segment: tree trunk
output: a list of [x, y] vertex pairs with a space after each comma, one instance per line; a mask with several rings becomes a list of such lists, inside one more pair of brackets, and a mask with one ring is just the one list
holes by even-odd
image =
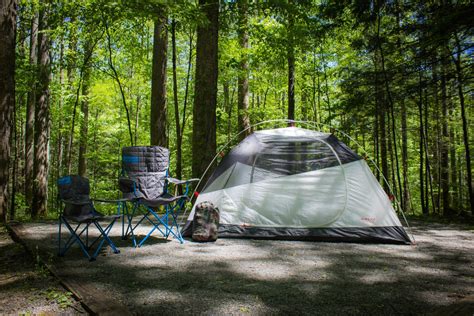
[[407, 113], [405, 100], [401, 99], [401, 117], [402, 139], [402, 163], [403, 175], [402, 173], [403, 181], [403, 191], [402, 208], [407, 214], [410, 210], [410, 202], [409, 204], [410, 197], [410, 193], [408, 187], [408, 148], [407, 125]]
[[[32, 200], [33, 186], [34, 144], [34, 128], [35, 106], [36, 99], [35, 95], [36, 79], [36, 71], [31, 76], [32, 80], [30, 82], [31, 86], [31, 90], [28, 91], [27, 98], [26, 118], [25, 135], [25, 199], [29, 204]], [[39, 16], [37, 12], [32, 21], [30, 39], [30, 50], [29, 61], [32, 68], [36, 70], [37, 60], [37, 50], [38, 28], [38, 20]]]
[[425, 191], [426, 203], [429, 213], [429, 202], [431, 199], [432, 207], [432, 213], [436, 212], [435, 200], [434, 197], [432, 176], [431, 169], [431, 165], [429, 156], [428, 143], [428, 130], [430, 130], [429, 125], [429, 115], [428, 111], [429, 107], [428, 98], [427, 96], [429, 91], [425, 90], [424, 105], [425, 103], [425, 113], [424, 118], [425, 122], [423, 128], [423, 138], [425, 163], [426, 183]]
[[[385, 61], [384, 52], [381, 43], [379, 43], [380, 56], [381, 62], [382, 71], [384, 76], [384, 80], [387, 98], [388, 106], [390, 110], [389, 114], [391, 119], [391, 132], [392, 140], [393, 144], [394, 154], [393, 156], [390, 148], [390, 151], [393, 159], [392, 160], [392, 166], [393, 164], [393, 160], [395, 160], [396, 170], [396, 176], [392, 172], [392, 182], [395, 189], [395, 193], [397, 196], [397, 192], [401, 192], [402, 188], [400, 176], [400, 172], [398, 156], [398, 149], [396, 131], [396, 121], [394, 113], [394, 104], [389, 84], [387, 73], [385, 66]], [[393, 171], [393, 165], [392, 168]]]
[[83, 69], [82, 94], [81, 106], [82, 118], [80, 130], [81, 131], [80, 138], [79, 152], [78, 167], [78, 174], [83, 177], [87, 177], [87, 159], [86, 157], [87, 153], [88, 131], [89, 104], [89, 95], [91, 76], [91, 65], [89, 56], [92, 54], [92, 46], [90, 42], [85, 43], [85, 52]]
[[15, 52], [17, 0], [0, 0], [0, 72], [0, 222], [5, 222], [8, 209], [8, 191], [10, 148], [10, 138], [12, 123], [12, 116], [15, 105]]
[[[322, 50], [322, 47], [320, 47], [321, 54], [321, 60], [323, 67], [323, 73], [325, 88], [325, 92], [326, 102], [328, 114], [328, 118], [325, 123], [330, 125], [328, 126], [332, 126], [332, 120], [333, 116], [331, 104], [329, 94], [329, 86], [328, 79], [326, 62], [324, 58], [324, 54]], [[318, 86], [319, 84], [319, 76], [318, 78]]]
[[439, 104], [439, 74], [439, 67], [436, 61], [436, 55], [432, 57], [433, 71], [433, 89], [432, 93], [434, 96], [434, 101], [435, 125], [436, 143], [435, 141], [436, 154], [434, 158], [436, 163], [436, 167], [433, 167], [433, 173], [437, 187], [435, 199], [435, 205], [434, 210], [439, 216], [441, 213], [441, 174], [441, 165], [440, 161], [441, 153], [441, 118]]
[[384, 90], [381, 76], [380, 72], [380, 56], [378, 51], [375, 54], [376, 71], [375, 78], [375, 88], [376, 108], [377, 126], [376, 133], [378, 137], [377, 145], [378, 149], [377, 148], [378, 163], [380, 160], [381, 166], [382, 175], [381, 180], [385, 191], [388, 194], [390, 191], [387, 183], [388, 179], [388, 170], [387, 151], [386, 118], [386, 108]]
[[151, 111], [150, 116], [150, 144], [167, 147], [166, 126], [167, 109], [166, 98], [166, 84], [167, 52], [167, 16], [161, 16], [155, 21], [154, 28], [153, 61], [152, 62], [152, 80], [151, 103], [150, 107]]
[[294, 19], [292, 13], [289, 13], [288, 20], [288, 26], [287, 30], [288, 36], [287, 52], [288, 72], [288, 113], [287, 117], [290, 121], [295, 119], [295, 69], [294, 41], [293, 34], [294, 23]]
[[470, 209], [471, 215], [474, 215], [474, 195], [472, 177], [471, 159], [470, 152], [469, 143], [468, 124], [466, 115], [464, 94], [463, 91], [463, 77], [461, 65], [461, 48], [458, 36], [456, 33], [455, 35], [456, 44], [457, 48], [457, 52], [455, 60], [457, 81], [458, 94], [460, 102], [462, 123], [463, 131], [463, 141], [465, 149], [466, 168], [467, 174], [467, 182], [468, 190], [470, 205]]
[[47, 188], [48, 184], [47, 180], [48, 172], [48, 145], [49, 141], [48, 137], [49, 131], [49, 104], [50, 92], [49, 88], [50, 78], [50, 59], [49, 52], [50, 46], [49, 37], [47, 32], [40, 32], [48, 29], [48, 8], [44, 8], [40, 14], [39, 22], [38, 49], [38, 86], [35, 113], [35, 154], [34, 173], [35, 177], [32, 210], [32, 217], [35, 218], [46, 215], [47, 201]]
[[249, 69], [248, 52], [248, 42], [249, 38], [248, 33], [248, 0], [242, 0], [238, 2], [239, 14], [239, 26], [238, 33], [241, 51], [240, 70], [238, 80], [238, 128], [239, 132], [245, 130], [246, 132], [240, 134], [240, 141], [250, 134], [250, 121], [248, 113], [249, 101], [249, 84], [248, 73]]
[[[82, 70], [78, 86], [75, 90], [74, 88], [75, 72], [77, 65], [76, 55], [77, 47], [77, 31], [75, 25], [76, 18], [73, 14], [68, 24], [69, 31], [68, 38], [68, 47], [66, 55], [66, 70], [68, 93], [76, 93], [76, 99], [79, 95], [80, 89], [80, 84], [82, 80]], [[65, 135], [64, 140], [64, 151], [62, 164], [65, 168], [65, 172], [69, 174], [71, 173], [72, 163], [71, 159], [73, 155], [72, 156], [74, 134], [76, 109], [78, 101], [75, 101], [71, 118], [66, 118], [64, 125], [66, 126], [70, 124], [71, 127], [69, 135]]]
[[[320, 118], [319, 112], [320, 110], [320, 91], [319, 72], [316, 63], [316, 53], [314, 48], [312, 55], [313, 55], [312, 62], [313, 60], [312, 88], [312, 96], [313, 118], [313, 122], [315, 122], [319, 125], [321, 123], [319, 118]], [[316, 83], [316, 78], [317, 80], [317, 86]], [[317, 94], [317, 98], [316, 100], [316, 96]]]
[[195, 91], [195, 95], [193, 113], [192, 169], [193, 177], [201, 177], [215, 154], [216, 150], [216, 116], [217, 94], [218, 62], [218, 29], [219, 1], [215, 0], [199, 0], [199, 3], [208, 23], [198, 26], [197, 33], [196, 60]]
[[[132, 131], [132, 127], [129, 108], [128, 108], [126, 99], [123, 85], [122, 84], [117, 70], [114, 65], [112, 54], [112, 50], [111, 37], [107, 21], [105, 21], [105, 26], [107, 38], [108, 58], [109, 67], [113, 70], [111, 75], [118, 85], [122, 100], [122, 103], [126, 113], [127, 122], [130, 142], [130, 146], [134, 146], [134, 140]], [[71, 125], [74, 127], [74, 124]]]
[[[441, 163], [441, 177], [442, 203], [443, 215], [450, 215], [450, 210], [449, 206], [450, 204], [449, 181], [449, 159], [448, 155], [449, 141], [448, 118], [447, 74], [447, 66], [448, 68], [446, 57], [442, 57], [442, 62], [441, 87], [441, 103], [442, 107], [441, 112], [442, 132], [442, 136], [440, 149], [441, 153], [440, 155]], [[442, 49], [442, 54], [446, 54], [446, 50]]]
[[419, 159], [420, 163], [419, 168], [420, 192], [420, 198], [423, 215], [428, 215], [429, 211], [427, 207], [427, 201], [425, 197], [425, 183], [424, 170], [425, 172], [424, 163], [424, 130], [423, 117], [422, 104], [423, 100], [422, 95], [422, 84], [421, 75], [420, 73], [419, 88], [419, 99], [417, 103], [418, 104], [419, 120]]
[[[62, 173], [63, 159], [63, 136], [62, 129], [64, 124], [63, 120], [59, 120], [58, 127], [57, 151], [56, 155], [57, 159], [56, 179], [59, 179]], [[60, 53], [59, 76], [60, 94], [58, 108], [60, 114], [63, 110], [63, 101], [64, 103], [63, 94], [64, 70], [64, 65], [63, 61], [64, 55], [64, 48], [63, 37], [61, 38]]]
[[[456, 162], [456, 152], [457, 134], [453, 125], [449, 130], [449, 141], [451, 145], [449, 148], [450, 180], [450, 190], [451, 194], [450, 203], [450, 207], [453, 211], [458, 210], [462, 203], [457, 197], [459, 189], [457, 186], [457, 170], [458, 170]], [[455, 117], [455, 109], [450, 109], [449, 113], [450, 121]]]
[[178, 179], [182, 179], [182, 140], [180, 122], [179, 104], [178, 97], [177, 69], [177, 60], [176, 37], [176, 23], [173, 19], [171, 26], [172, 44], [172, 59], [173, 81], [173, 91], [174, 111], [175, 117], [176, 139], [176, 170], [175, 172]]
[[232, 106], [230, 100], [229, 80], [225, 80], [223, 83], [223, 89], [224, 109], [227, 114], [227, 142], [230, 142], [231, 138], [231, 130], [232, 124], [231, 120], [232, 110]]
[[183, 115], [181, 127], [181, 141], [182, 143], [187, 116], [186, 117], [187, 112], [187, 108], [189, 92], [189, 84], [190, 80], [192, 63], [193, 47], [193, 36], [194, 32], [193, 30], [190, 34], [189, 39], [189, 48], [188, 63], [186, 79], [185, 88], [185, 92], [183, 104]]
[[12, 123], [11, 140], [11, 149], [14, 153], [12, 159], [13, 160], [12, 173], [11, 194], [9, 194], [10, 198], [10, 207], [9, 220], [15, 220], [15, 211], [16, 205], [15, 207], [16, 202], [15, 201], [17, 189], [17, 179], [19, 159], [18, 153], [19, 147], [17, 128], [17, 106], [14, 106], [13, 111]]
[[[377, 110], [379, 127], [378, 126], [379, 132], [380, 156], [382, 168], [382, 174], [385, 178], [383, 182], [383, 186], [387, 194], [389, 194], [390, 190], [388, 186], [388, 165], [387, 156], [386, 113], [387, 109], [386, 100], [384, 92], [383, 79], [382, 77], [384, 69], [380, 35], [380, 15], [377, 11], [376, 28], [376, 43], [378, 50], [375, 51], [375, 85], [376, 83], [375, 92], [376, 102], [378, 102]], [[379, 6], [377, 10], [380, 10]]]

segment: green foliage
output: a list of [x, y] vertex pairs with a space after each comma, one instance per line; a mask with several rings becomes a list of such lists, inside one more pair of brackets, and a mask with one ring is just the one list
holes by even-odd
[[[220, 10], [218, 104], [216, 115], [218, 148], [230, 141], [237, 132], [237, 76], [241, 74], [240, 61], [244, 55], [249, 57], [249, 115], [251, 123], [287, 117], [288, 87], [288, 55], [290, 46], [294, 49], [296, 60], [296, 119], [316, 122], [323, 131], [330, 131], [330, 125], [352, 136], [360, 148], [352, 140], [339, 136], [362, 154], [366, 152], [381, 167], [378, 112], [382, 106], [386, 116], [387, 141], [391, 147], [386, 159], [390, 170], [396, 168], [394, 144], [401, 162], [401, 131], [402, 104], [406, 105], [407, 121], [408, 188], [412, 213], [419, 213], [421, 189], [419, 171], [419, 115], [417, 110], [420, 94], [427, 121], [427, 157], [431, 161], [434, 203], [428, 202], [432, 211], [436, 209], [440, 193], [440, 143], [447, 142], [454, 162], [450, 167], [450, 193], [457, 209], [467, 210], [466, 166], [456, 75], [453, 60], [457, 51], [455, 35], [460, 38], [464, 93], [467, 105], [472, 105], [472, 61], [473, 31], [469, 16], [473, 11], [473, 5], [461, 3], [452, 4], [346, 1], [249, 1], [249, 49], [242, 51], [237, 34], [238, 26], [236, 1], [223, 1]], [[50, 215], [57, 211], [55, 184], [57, 178], [69, 172], [77, 173], [81, 118], [80, 103], [85, 97], [89, 101], [88, 172], [94, 197], [115, 198], [119, 196], [116, 183], [120, 170], [120, 149], [130, 144], [126, 115], [118, 85], [110, 64], [110, 57], [124, 90], [124, 97], [130, 114], [132, 135], [137, 145], [149, 145], [150, 98], [153, 40], [153, 23], [157, 16], [163, 14], [176, 21], [178, 104], [182, 120], [186, 100], [186, 116], [183, 140], [183, 177], [191, 177], [192, 108], [194, 95], [195, 31], [197, 26], [207, 23], [196, 2], [155, 0], [139, 1], [72, 0], [50, 2], [51, 11], [52, 63], [49, 187]], [[25, 96], [34, 84], [36, 68], [28, 60], [30, 22], [43, 1], [21, 0], [20, 4], [17, 70], [17, 97], [19, 101], [16, 123], [19, 132], [24, 128]], [[168, 44], [168, 105], [167, 130], [171, 155], [172, 173], [176, 164], [176, 131], [173, 107], [171, 48]], [[450, 139], [441, 138], [441, 73], [446, 72]], [[88, 44], [92, 46], [92, 74], [89, 96], [80, 95]], [[16, 196], [16, 214], [19, 219], [26, 218], [28, 202], [20, 191]], [[73, 141], [71, 151], [71, 171], [67, 169], [67, 149], [71, 132]], [[398, 192], [396, 174], [391, 172], [387, 177], [394, 190]], [[468, 121], [472, 120], [473, 106], [466, 106]], [[112, 54], [109, 55], [106, 26], [110, 34]], [[104, 206], [107, 212], [114, 213], [113, 206]], [[384, 56], [383, 69], [380, 60], [380, 50]], [[191, 67], [188, 75], [188, 60], [191, 53]], [[443, 59], [447, 59], [447, 66], [440, 65]], [[389, 115], [392, 108], [395, 120]], [[18, 182], [25, 181], [20, 174]]]
[[54, 288], [49, 288], [44, 291], [42, 294], [46, 296], [48, 300], [53, 301], [57, 304], [58, 304], [61, 309], [65, 309], [73, 305], [72, 293], [65, 291], [58, 290]]

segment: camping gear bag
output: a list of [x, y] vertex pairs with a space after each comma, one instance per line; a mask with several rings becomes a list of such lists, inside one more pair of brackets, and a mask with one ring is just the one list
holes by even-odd
[[200, 203], [196, 206], [193, 221], [193, 231], [192, 238], [194, 241], [205, 242], [212, 241], [216, 241], [218, 237], [218, 230], [220, 217], [218, 208], [214, 206], [211, 202], [205, 201]]

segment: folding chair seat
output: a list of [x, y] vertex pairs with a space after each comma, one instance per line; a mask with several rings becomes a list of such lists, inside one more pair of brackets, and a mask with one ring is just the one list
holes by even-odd
[[[122, 152], [122, 171], [123, 177], [119, 179], [119, 186], [124, 198], [129, 200], [132, 204], [129, 212], [125, 213], [127, 225], [123, 238], [131, 237], [135, 247], [140, 247], [157, 230], [165, 239], [171, 235], [181, 243], [185, 242], [179, 229], [178, 216], [188, 200], [189, 186], [191, 182], [197, 181], [200, 179], [180, 180], [169, 177], [169, 149], [157, 146], [135, 146], [133, 147], [123, 147]], [[136, 230], [144, 222], [150, 223], [152, 227], [141, 240], [137, 240]], [[184, 186], [184, 194], [178, 194], [178, 186]], [[137, 222], [133, 223], [133, 217], [141, 216]], [[171, 185], [175, 186], [174, 195], [171, 191]]]
[[[58, 252], [58, 256], [64, 256], [67, 251], [76, 243], [84, 254], [90, 261], [94, 261], [105, 243], [112, 249], [115, 254], [120, 252], [108, 236], [115, 222], [120, 215], [105, 216], [96, 210], [90, 196], [90, 188], [88, 179], [77, 175], [69, 175], [63, 177], [58, 180], [58, 196], [60, 201], [64, 204], [64, 208], [60, 213], [59, 217]], [[62, 236], [62, 228], [63, 224], [70, 236], [63, 243]], [[89, 238], [89, 227], [95, 227], [99, 235]], [[105, 228], [100, 222], [105, 222]], [[105, 199], [100, 201], [107, 202]]]

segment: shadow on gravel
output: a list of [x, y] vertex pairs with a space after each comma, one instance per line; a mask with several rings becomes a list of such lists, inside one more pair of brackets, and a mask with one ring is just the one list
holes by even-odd
[[[451, 228], [453, 232], [445, 236], [445, 230], [429, 226], [427, 230], [419, 226], [414, 229], [420, 240], [417, 246], [406, 246], [249, 240], [220, 240], [214, 244], [197, 244], [189, 242], [185, 245], [157, 238], [140, 249], [131, 248], [131, 241], [113, 237], [122, 251], [118, 256], [108, 252], [96, 262], [88, 263], [76, 249], [63, 258], [53, 258], [53, 264], [59, 269], [67, 269], [69, 275], [85, 282], [93, 282], [96, 287], [113, 295], [136, 314], [253, 314], [362, 315], [412, 315], [429, 314], [440, 306], [449, 305], [464, 297], [471, 295], [474, 284], [473, 265], [473, 234], [466, 231], [459, 232]], [[48, 252], [54, 251], [57, 237], [53, 232], [55, 228], [43, 229], [37, 225], [31, 225], [28, 230], [32, 235], [41, 230], [35, 237], [27, 241], [38, 245]], [[469, 243], [468, 247], [462, 247], [464, 243]]]

